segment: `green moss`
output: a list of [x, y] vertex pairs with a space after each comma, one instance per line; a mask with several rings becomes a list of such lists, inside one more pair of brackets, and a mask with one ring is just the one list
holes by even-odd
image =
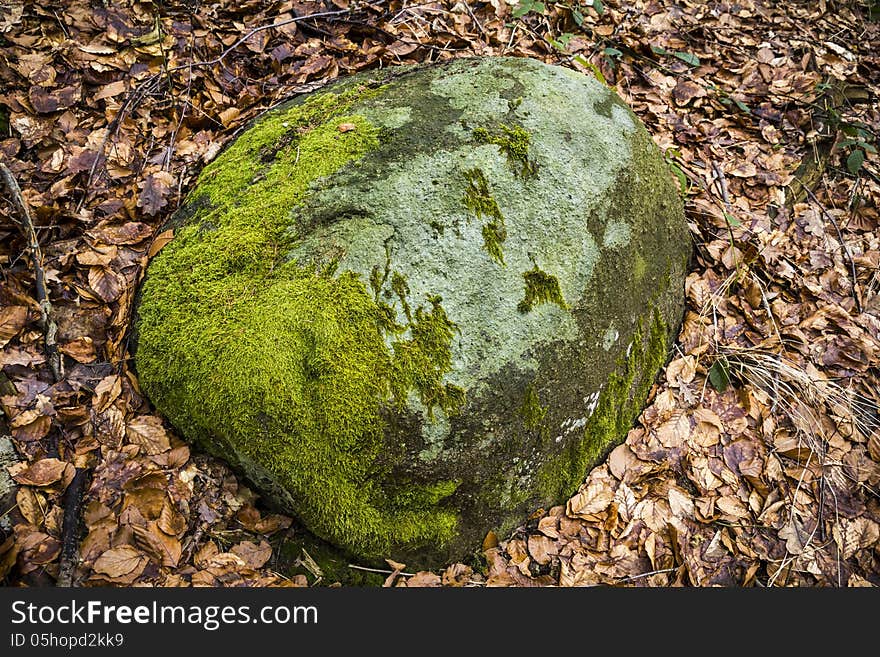
[[636, 284], [641, 283], [647, 271], [648, 265], [645, 259], [638, 253], [636, 253], [634, 258], [633, 271], [633, 279]]
[[549, 499], [564, 499], [575, 491], [591, 467], [601, 459], [609, 449], [623, 440], [641, 411], [656, 375], [666, 360], [669, 341], [669, 328], [655, 307], [650, 325], [646, 330], [644, 321], [640, 319], [632, 338], [632, 345], [628, 353], [622, 354], [618, 359], [616, 372], [611, 375], [601, 392], [595, 409], [590, 416], [581, 441], [573, 441], [561, 452], [542, 466], [538, 474], [539, 487]]
[[569, 308], [562, 295], [558, 280], [556, 277], [541, 270], [536, 264], [532, 269], [522, 273], [525, 284], [524, 297], [517, 306], [518, 312], [525, 313], [531, 311], [534, 306], [546, 303], [554, 303], [565, 310]]
[[530, 384], [526, 390], [525, 398], [522, 405], [518, 411], [528, 429], [536, 429], [540, 427], [547, 414], [549, 407], [541, 405], [539, 396], [534, 386]]
[[452, 495], [460, 485], [460, 481], [454, 479], [416, 487], [411, 485], [401, 490], [398, 490], [391, 494], [391, 507], [400, 508], [434, 506], [444, 499]]
[[526, 179], [538, 176], [538, 163], [529, 156], [529, 150], [531, 137], [529, 132], [521, 126], [516, 125], [512, 126], [500, 124], [501, 134], [493, 134], [484, 128], [477, 128], [472, 132], [476, 141], [481, 144], [495, 144], [506, 156], [510, 165], [519, 176]]
[[432, 310], [426, 311], [421, 305], [415, 312], [415, 317], [409, 324], [410, 339], [394, 341], [392, 345], [394, 357], [390, 365], [393, 373], [390, 379], [392, 395], [403, 408], [410, 390], [417, 390], [423, 403], [428, 409], [429, 417], [433, 419], [433, 407], [438, 406], [451, 415], [457, 413], [464, 403], [464, 391], [457, 386], [442, 383], [442, 375], [451, 369], [451, 342], [457, 327], [449, 319], [441, 304], [442, 299], [438, 295], [429, 298]]
[[[437, 297], [412, 301], [402, 277], [392, 275], [392, 285], [406, 311], [407, 325], [397, 324], [393, 309], [378, 300], [377, 288], [388, 278], [388, 271], [371, 276], [372, 295], [358, 275], [346, 271], [337, 276], [283, 261], [296, 208], [313, 182], [355, 162], [378, 145], [378, 131], [362, 116], [346, 114], [351, 104], [369, 91], [359, 89], [341, 94], [326, 93], [266, 118], [238, 139], [204, 170], [189, 206], [198, 208], [186, 224], [176, 230], [175, 238], [151, 263], [138, 312], [137, 368], [143, 389], [155, 405], [183, 433], [236, 464], [261, 464], [267, 481], [259, 482], [298, 509], [301, 520], [319, 536], [362, 555], [385, 555], [391, 545], [443, 544], [456, 533], [457, 515], [436, 505], [455, 488], [433, 485], [409, 490], [410, 505], [391, 498], [380, 482], [393, 465], [394, 455], [384, 441], [383, 408], [417, 394], [429, 410], [437, 406], [452, 414], [464, 403], [464, 391], [441, 381], [451, 365], [450, 343], [456, 329]], [[337, 127], [344, 122], [356, 126], [343, 133]]]
[[477, 219], [488, 218], [487, 222], [482, 228], [484, 247], [492, 259], [499, 264], [504, 264], [502, 244], [506, 238], [507, 234], [504, 218], [498, 205], [491, 193], [488, 183], [482, 171], [478, 169], [466, 170], [465, 175], [468, 185], [463, 201], [467, 208], [473, 212]]

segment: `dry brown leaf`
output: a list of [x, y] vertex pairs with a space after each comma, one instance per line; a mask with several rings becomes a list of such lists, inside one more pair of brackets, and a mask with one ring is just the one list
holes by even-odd
[[16, 502], [18, 510], [27, 521], [34, 526], [38, 526], [42, 524], [44, 518], [46, 506], [46, 502], [40, 494], [27, 487], [20, 487], [16, 494]]
[[21, 484], [41, 487], [50, 485], [60, 481], [64, 478], [65, 470], [69, 468], [73, 470], [73, 465], [67, 462], [54, 458], [46, 458], [37, 461], [29, 465], [23, 472], [13, 475], [14, 480]]
[[694, 519], [694, 503], [691, 497], [682, 490], [674, 486], [670, 486], [668, 493], [668, 499], [671, 511], [676, 517], [684, 519]]
[[94, 361], [97, 357], [93, 340], [91, 337], [85, 336], [65, 343], [59, 346], [59, 350], [63, 353], [69, 356], [79, 363], [89, 363]]
[[174, 536], [179, 536], [184, 533], [187, 527], [187, 521], [185, 517], [174, 509], [169, 499], [165, 497], [157, 524], [160, 529], [167, 534]]
[[690, 421], [687, 415], [683, 412], [677, 412], [668, 420], [659, 425], [655, 430], [656, 436], [661, 445], [667, 448], [674, 448], [679, 447], [687, 441], [691, 430]]
[[169, 229], [157, 235], [151, 244], [147, 252], [148, 259], [151, 259], [157, 255], [161, 250], [165, 246], [173, 240], [174, 234], [173, 229]]
[[558, 518], [553, 516], [547, 516], [540, 519], [538, 525], [538, 531], [551, 539], [555, 539], [559, 538], [558, 524], [559, 524]]
[[89, 269], [88, 279], [90, 289], [102, 300], [108, 303], [114, 301], [119, 298], [123, 290], [124, 282], [117, 273], [106, 267], [102, 267], [96, 266]]
[[94, 403], [96, 412], [101, 413], [104, 411], [118, 398], [122, 391], [122, 380], [120, 376], [116, 375], [110, 375], [101, 380], [95, 388], [95, 401]]
[[549, 564], [552, 558], [557, 552], [556, 544], [551, 538], [541, 535], [532, 535], [528, 537], [528, 551], [534, 561], [541, 565], [545, 565]]
[[39, 440], [46, 436], [50, 430], [52, 425], [52, 418], [47, 415], [40, 415], [31, 422], [27, 424], [12, 427], [12, 434], [16, 440], [23, 442], [31, 442]]
[[200, 568], [204, 568], [215, 556], [219, 554], [219, 549], [213, 541], [208, 541], [199, 548], [195, 553], [193, 559], [193, 563]]
[[154, 455], [170, 450], [170, 440], [167, 432], [163, 426], [160, 418], [148, 414], [130, 419], [126, 425], [126, 435], [129, 442], [138, 446], [145, 455]]
[[880, 539], [880, 526], [879, 524], [863, 516], [852, 519], [842, 518], [832, 526], [834, 539], [841, 551], [841, 557], [847, 559], [853, 556], [858, 550], [866, 548], [872, 549], [877, 546]]
[[144, 212], [147, 216], [154, 216], [163, 208], [167, 205], [169, 196], [176, 183], [176, 179], [170, 172], [164, 171], [157, 171], [148, 175], [144, 182], [140, 185], [141, 191], [137, 200], [137, 206], [142, 208]]
[[256, 570], [262, 567], [270, 558], [272, 553], [272, 549], [268, 542], [261, 540], [259, 544], [248, 541], [244, 541], [232, 547], [231, 551], [241, 557], [249, 568]]
[[92, 100], [101, 100], [119, 95], [125, 92], [127, 88], [127, 84], [125, 80], [118, 80], [99, 88], [92, 97], [91, 95]]
[[76, 259], [79, 264], [86, 266], [108, 266], [112, 260], [117, 257], [118, 251], [117, 246], [99, 246], [95, 245], [90, 248], [82, 250], [76, 254]]
[[127, 222], [121, 225], [115, 224], [110, 224], [102, 225], [89, 233], [100, 237], [101, 240], [111, 245], [135, 245], [142, 242], [153, 234], [153, 229], [147, 224], [140, 222]]
[[676, 85], [672, 92], [673, 97], [677, 105], [682, 106], [686, 105], [695, 99], [705, 97], [707, 93], [705, 86], [692, 81], [682, 79]]
[[571, 498], [567, 502], [566, 511], [568, 515], [582, 518], [597, 514], [605, 510], [614, 498], [616, 487], [611, 485], [611, 480], [605, 478], [591, 477], [585, 485]]
[[447, 567], [442, 574], [442, 585], [452, 587], [462, 587], [468, 585], [473, 575], [473, 569], [469, 566], [459, 563], [454, 563]]
[[439, 575], [429, 571], [419, 571], [406, 580], [407, 587], [415, 588], [416, 587], [441, 587], [441, 579]]
[[118, 578], [140, 572], [147, 566], [148, 558], [131, 546], [126, 545], [109, 549], [100, 555], [93, 566], [93, 570], [97, 573], [106, 575], [111, 578]]
[[691, 354], [683, 357], [675, 359], [669, 363], [666, 369], [666, 379], [670, 386], [678, 386], [682, 383], [690, 383], [694, 378], [696, 371], [696, 359]]
[[27, 320], [28, 310], [26, 306], [8, 306], [0, 309], [0, 347], [4, 346], [12, 339], [17, 336], [26, 324]]
[[136, 545], [156, 562], [167, 567], [176, 567], [182, 553], [182, 546], [178, 539], [163, 532], [159, 529], [155, 521], [151, 521], [145, 526], [132, 526]]
[[723, 426], [721, 420], [716, 413], [711, 410], [704, 407], [700, 407], [694, 411], [694, 418], [696, 424], [691, 435], [692, 440], [698, 445], [702, 447], [710, 447], [720, 442], [720, 436], [723, 430]]
[[752, 162], [738, 162], [729, 172], [730, 175], [742, 178], [749, 178], [754, 177], [757, 173], [757, 168]]

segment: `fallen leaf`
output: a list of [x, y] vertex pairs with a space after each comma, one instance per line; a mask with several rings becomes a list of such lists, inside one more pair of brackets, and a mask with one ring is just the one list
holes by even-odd
[[67, 468], [73, 468], [72, 464], [55, 458], [44, 458], [29, 465], [26, 470], [12, 477], [20, 484], [35, 486], [47, 486], [55, 483], [61, 480]]
[[88, 363], [92, 362], [97, 358], [94, 343], [91, 337], [85, 336], [65, 343], [59, 346], [59, 351], [69, 356], [80, 363]]
[[155, 522], [151, 521], [145, 527], [137, 526], [132, 527], [136, 544], [157, 563], [170, 568], [176, 567], [182, 553], [182, 547], [178, 539], [159, 530]]
[[462, 587], [467, 585], [473, 575], [473, 568], [460, 563], [453, 563], [444, 570], [441, 581], [444, 586], [455, 587]]
[[680, 106], [686, 105], [696, 98], [701, 98], [706, 96], [707, 92], [704, 86], [688, 80], [681, 80], [674, 88], [672, 92], [673, 97], [676, 103]]
[[18, 440], [22, 442], [33, 442], [41, 439], [47, 435], [51, 428], [52, 424], [52, 418], [47, 415], [40, 415], [32, 421], [26, 424], [13, 426], [12, 431], [12, 435]]
[[118, 578], [143, 570], [149, 560], [132, 546], [125, 545], [108, 550], [100, 555], [93, 566], [94, 571], [112, 578]]
[[272, 552], [271, 546], [265, 540], [261, 540], [259, 544], [248, 541], [241, 542], [232, 547], [231, 551], [241, 557], [249, 568], [256, 570], [262, 567], [268, 561], [271, 556]]
[[528, 547], [529, 553], [534, 561], [541, 565], [546, 565], [550, 563], [552, 556], [557, 553], [556, 544], [551, 538], [543, 535], [530, 535], [528, 538]]
[[168, 434], [158, 417], [149, 415], [134, 417], [126, 423], [126, 435], [129, 442], [139, 446], [145, 455], [154, 455], [167, 451], [170, 447], [170, 442]]
[[53, 113], [70, 107], [79, 101], [81, 88], [77, 85], [70, 85], [53, 91], [40, 86], [31, 87], [28, 96], [34, 108], [38, 113], [45, 114]]
[[406, 580], [407, 587], [441, 587], [441, 577], [434, 573], [429, 571], [419, 571]]
[[752, 162], [739, 162], [729, 173], [733, 176], [744, 178], [754, 177], [757, 173], [757, 168]]
[[172, 241], [174, 234], [173, 228], [158, 234], [151, 244], [147, 252], [148, 259], [151, 259], [157, 255], [161, 250], [165, 246]]
[[155, 216], [168, 202], [168, 196], [176, 183], [175, 177], [170, 173], [166, 171], [158, 171], [148, 175], [146, 179], [141, 185], [141, 192], [138, 197], [137, 202], [137, 206], [142, 208], [145, 214], [149, 216]]
[[0, 309], [0, 347], [4, 346], [22, 330], [26, 324], [27, 320], [28, 308], [25, 306], [8, 306]]
[[672, 486], [668, 492], [668, 499], [671, 511], [677, 517], [684, 519], [694, 519], [694, 503], [690, 496], [685, 493], [679, 488]]
[[102, 300], [109, 303], [119, 298], [122, 293], [124, 283], [116, 273], [110, 269], [106, 267], [95, 266], [90, 268], [88, 276], [89, 285], [92, 291]]
[[95, 388], [95, 401], [94, 403], [96, 412], [101, 413], [107, 409], [109, 405], [117, 399], [121, 393], [122, 389], [122, 380], [120, 376], [114, 374], [104, 378], [99, 382]]
[[118, 80], [103, 86], [90, 98], [93, 100], [102, 100], [106, 98], [110, 98], [116, 96], [125, 92], [127, 88], [127, 84], [125, 80]]
[[567, 501], [567, 514], [576, 517], [584, 517], [593, 515], [604, 511], [614, 498], [616, 488], [609, 485], [609, 480], [597, 479], [590, 479], [576, 494]]

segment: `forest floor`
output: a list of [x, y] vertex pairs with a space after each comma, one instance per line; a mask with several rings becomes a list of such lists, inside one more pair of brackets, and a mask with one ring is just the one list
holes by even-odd
[[618, 91], [647, 125], [681, 185], [696, 255], [687, 282], [687, 313], [673, 352], [634, 428], [562, 506], [538, 510], [509, 536], [488, 535], [476, 559], [435, 572], [409, 572], [404, 564], [345, 567], [389, 586], [880, 586], [880, 450], [878, 372], [880, 357], [880, 108], [880, 21], [880, 8], [873, 0], [788, 2], [667, 0], [368, 2], [355, 1], [129, 2], [0, 0], [0, 161], [7, 169], [0, 193], [0, 432], [10, 436], [21, 460], [8, 469], [19, 490], [1, 513], [7, 539], [0, 535], [0, 581], [7, 585], [308, 586], [332, 584], [338, 579], [316, 567], [308, 551], [289, 554], [301, 529], [295, 519], [272, 513], [223, 463], [187, 448], [141, 396], [125, 342], [133, 295], [148, 261], [173, 235], [160, 230], [202, 168], [247, 121], [281, 99], [366, 68], [478, 55], [528, 56], [595, 75]]

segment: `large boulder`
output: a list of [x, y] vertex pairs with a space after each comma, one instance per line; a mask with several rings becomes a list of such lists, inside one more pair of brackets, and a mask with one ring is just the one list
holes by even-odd
[[288, 101], [260, 117], [205, 168], [184, 204], [173, 217], [174, 238], [150, 264], [137, 308], [135, 361], [142, 389], [181, 434], [240, 469], [272, 504], [297, 516], [313, 533], [363, 559], [386, 557], [435, 566], [478, 549], [489, 529], [501, 536], [537, 510], [560, 502], [574, 492], [590, 468], [624, 437], [640, 410], [680, 323], [690, 242], [680, 199], [663, 158], [642, 123], [610, 88], [578, 72], [524, 58], [484, 57], [361, 73]]

